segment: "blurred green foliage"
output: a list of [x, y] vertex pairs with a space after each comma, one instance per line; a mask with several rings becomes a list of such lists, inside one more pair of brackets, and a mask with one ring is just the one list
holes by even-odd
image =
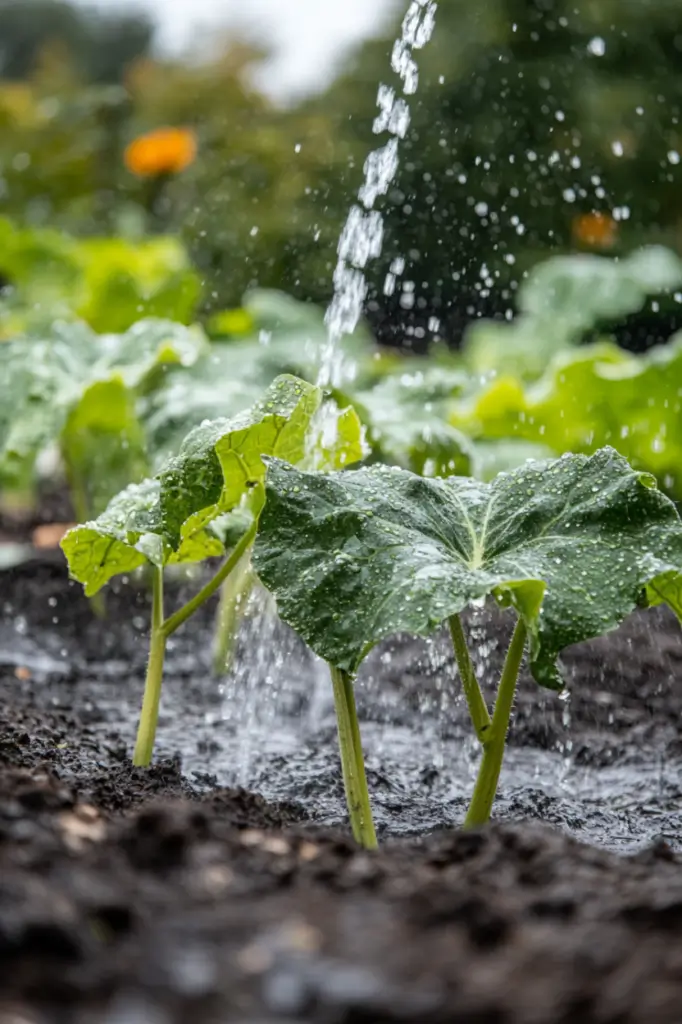
[[55, 319], [83, 319], [97, 332], [123, 331], [145, 316], [165, 317], [183, 323], [190, 323], [194, 318], [201, 290], [198, 275], [191, 267], [185, 250], [176, 238], [161, 236], [133, 241], [113, 237], [76, 240], [60, 232], [49, 229], [19, 228], [5, 218], [0, 218], [0, 339], [27, 332], [39, 333], [49, 329]]
[[0, 485], [10, 494], [30, 497], [35, 483], [37, 458], [51, 450], [58, 452], [76, 516], [84, 520], [100, 511], [116, 491], [149, 472], [152, 457], [140, 411], [145, 396], [162, 386], [168, 366], [192, 366], [208, 344], [201, 331], [167, 321], [143, 319], [124, 333], [97, 335], [85, 323], [57, 321], [42, 337], [19, 337], [0, 343]]
[[150, 19], [140, 12], [111, 13], [73, 5], [65, 0], [0, 0], [0, 77], [11, 80], [21, 80], [31, 75], [52, 48], [62, 55], [90, 82], [115, 82], [120, 81], [130, 61], [148, 52], [153, 38], [154, 26]]
[[[426, 476], [469, 474], [486, 479], [529, 458], [573, 452], [591, 452], [609, 443], [628, 457], [636, 468], [654, 473], [667, 491], [682, 500], [682, 334], [642, 355], [627, 354], [599, 329], [600, 320], [615, 308], [636, 308], [652, 292], [675, 287], [682, 278], [682, 260], [666, 250], [649, 246], [618, 262], [592, 256], [556, 257], [538, 267], [523, 286], [524, 314], [510, 324], [479, 322], [469, 331], [460, 354], [436, 344], [427, 356], [400, 355], [380, 349], [364, 324], [342, 342], [338, 355], [343, 375], [331, 391], [341, 412], [355, 406], [364, 429], [369, 459], [400, 465]], [[41, 454], [55, 448], [80, 520], [101, 509], [116, 490], [158, 469], [178, 451], [183, 439], [197, 424], [235, 415], [249, 407], [276, 375], [284, 373], [315, 381], [328, 343], [322, 309], [277, 292], [258, 290], [247, 293], [243, 307], [214, 315], [206, 331], [159, 319], [143, 319], [122, 333], [97, 333], [73, 316], [0, 342], [0, 481], [6, 492], [31, 494]], [[44, 252], [37, 247], [36, 280]], [[599, 340], [580, 345], [584, 332]], [[538, 364], [538, 350], [546, 352], [544, 366]]]
[[[662, 242], [677, 250], [682, 243], [682, 142], [679, 123], [682, 105], [682, 6], [669, 0], [480, 0], [440, 0], [432, 41], [419, 53], [420, 79], [396, 181], [378, 205], [386, 213], [384, 255], [370, 270], [370, 315], [384, 337], [418, 325], [418, 337], [432, 333], [435, 315], [445, 338], [455, 338], [474, 315], [511, 309], [524, 272], [545, 254], [584, 248], [622, 254], [645, 242]], [[23, 223], [63, 228], [79, 234], [117, 233], [130, 238], [145, 231], [181, 233], [204, 282], [204, 309], [236, 306], [250, 287], [279, 287], [302, 299], [323, 303], [329, 298], [338, 237], [369, 151], [386, 140], [372, 133], [378, 83], [397, 86], [389, 56], [406, 3], [396, 3], [395, 16], [381, 38], [364, 44], [328, 89], [289, 108], [279, 108], [254, 89], [251, 72], [268, 55], [234, 42], [202, 64], [150, 57], [146, 34], [130, 25], [118, 70], [103, 74], [82, 58], [84, 31], [70, 29], [63, 0], [0, 1], [0, 36], [24, 12], [55, 8], [66, 27], [35, 33], [28, 58], [0, 84], [0, 211]], [[154, 183], [134, 177], [124, 166], [123, 151], [131, 138], [160, 125], [190, 125], [199, 135], [197, 163], [176, 178]], [[393, 297], [383, 295], [383, 278], [393, 257], [404, 256], [414, 303], [405, 309], [400, 281]], [[580, 216], [600, 211], [612, 225], [593, 236], [579, 227]], [[95, 14], [88, 14], [89, 54], [99, 46]]]

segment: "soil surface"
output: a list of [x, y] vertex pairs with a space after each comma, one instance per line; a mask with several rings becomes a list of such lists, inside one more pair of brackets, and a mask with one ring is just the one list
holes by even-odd
[[[211, 608], [182, 629], [169, 647], [155, 766], [146, 772], [129, 764], [144, 675], [149, 597], [140, 583], [121, 583], [107, 595], [107, 618], [96, 618], [55, 551], [0, 575], [0, 1024], [138, 1024], [248, 1022], [255, 1024], [408, 1022], [434, 1024], [679, 1024], [682, 1018], [682, 634], [671, 616], [659, 611], [636, 614], [617, 632], [567, 652], [568, 701], [521, 681], [493, 826], [477, 832], [458, 831], [475, 774], [476, 757], [448, 644], [442, 636], [428, 643], [401, 639], [374, 652], [356, 686], [370, 783], [381, 847], [378, 853], [359, 852], [347, 836], [329, 683], [323, 670], [273, 618], [262, 596], [255, 597], [232, 670], [219, 680], [210, 672]], [[508, 637], [509, 621], [480, 610], [467, 623], [480, 675], [491, 686]], [[171, 587], [171, 600], [197, 587], [185, 579]]]

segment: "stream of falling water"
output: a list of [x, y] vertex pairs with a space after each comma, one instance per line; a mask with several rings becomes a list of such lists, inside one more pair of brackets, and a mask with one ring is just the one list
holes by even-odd
[[[287, 797], [291, 764], [311, 737], [334, 727], [334, 710], [328, 668], [321, 659], [302, 657], [301, 644], [277, 619], [272, 600], [260, 587], [251, 597], [239, 644], [249, 657], [239, 657], [224, 683], [222, 717], [231, 735], [229, 781], [246, 786], [256, 784], [271, 796]], [[391, 66], [402, 84], [402, 94], [383, 82], [378, 88], [374, 134], [390, 136], [384, 144], [369, 154], [364, 166], [364, 179], [339, 238], [333, 297], [325, 315], [328, 336], [320, 354], [318, 384], [338, 386], [353, 376], [354, 370], [343, 351], [342, 339], [357, 328], [368, 292], [365, 272], [369, 261], [382, 255], [383, 219], [373, 205], [391, 186], [399, 168], [399, 147], [410, 126], [409, 98], [418, 91], [418, 71], [414, 53], [424, 47], [433, 34], [437, 4], [432, 0], [411, 0], [391, 54]], [[395, 705], [396, 695], [386, 691], [385, 675], [397, 653], [385, 647], [368, 661], [358, 688], [358, 699], [374, 709], [374, 722], [364, 726], [368, 747], [376, 757], [409, 762], [415, 748], [421, 749], [422, 762], [447, 778], [462, 776], [470, 787], [476, 774], [480, 747], [469, 730], [460, 735], [457, 766], [453, 762], [452, 730], [464, 713], [448, 638], [438, 635], [424, 642], [424, 655], [404, 670], [411, 676], [422, 677], [417, 708], [406, 710], [411, 719], [407, 731], [389, 723], [402, 720], [404, 710]], [[470, 626], [472, 654], [479, 679], [488, 679], [492, 649], [483, 612], [473, 610]], [[327, 443], [332, 443], [338, 416], [333, 403], [327, 403], [322, 429]], [[282, 757], [282, 792], [271, 776], [263, 776], [264, 766], [269, 760], [271, 767]], [[556, 774], [559, 785], [570, 767], [570, 744], [567, 740]], [[392, 263], [385, 286], [391, 290], [405, 266], [403, 260]], [[548, 774], [548, 766], [531, 761], [523, 770], [526, 775]], [[566, 705], [564, 719], [568, 725], [569, 709]]]
[[[318, 384], [339, 386], [354, 370], [345, 363], [341, 340], [358, 327], [367, 293], [367, 284], [364, 271], [369, 261], [382, 255], [383, 223], [381, 213], [373, 208], [378, 197], [386, 194], [398, 171], [400, 140], [404, 139], [410, 124], [409, 97], [416, 93], [418, 86], [418, 68], [414, 54], [430, 40], [434, 28], [437, 3], [433, 0], [411, 0], [391, 54], [391, 67], [401, 81], [402, 95], [386, 84], [379, 84], [377, 99], [378, 113], [372, 126], [376, 135], [389, 134], [388, 142], [369, 154], [364, 166], [364, 179], [349, 213], [337, 247], [338, 259], [333, 278], [333, 297], [326, 313], [327, 341], [320, 353]], [[223, 718], [236, 727], [239, 739], [235, 755], [234, 781], [245, 784], [250, 781], [255, 760], [259, 755], [281, 707], [298, 683], [290, 680], [283, 662], [283, 652], [275, 635], [274, 612], [260, 592], [254, 596], [246, 630], [258, 629], [258, 640], [248, 648], [256, 653], [245, 665], [237, 663], [224, 686]], [[310, 683], [310, 699], [302, 727], [314, 728], [323, 718], [330, 705], [331, 693], [326, 665], [318, 661], [313, 667]], [[331, 442], [336, 431], [336, 413], [330, 402], [321, 427], [325, 443]], [[399, 268], [392, 266], [391, 273], [395, 276]]]
[[399, 165], [399, 143], [406, 135], [410, 122], [409, 97], [418, 90], [418, 68], [414, 54], [430, 40], [434, 27], [437, 4], [432, 0], [412, 0], [402, 23], [401, 37], [394, 44], [391, 56], [391, 67], [401, 80], [403, 96], [399, 96], [393, 88], [383, 83], [379, 85], [377, 99], [378, 112], [373, 125], [374, 134], [388, 133], [390, 137], [386, 144], [370, 153], [364, 165], [364, 180], [357, 196], [359, 203], [351, 207], [338, 244], [338, 261], [333, 275], [334, 293], [325, 318], [328, 329], [328, 341], [322, 352], [318, 380], [322, 384], [340, 384], [346, 375], [340, 341], [343, 336], [352, 333], [359, 323], [367, 293], [367, 284], [364, 271], [369, 261], [381, 255], [383, 240], [383, 220], [380, 212], [373, 208], [377, 197], [386, 194], [397, 173]]

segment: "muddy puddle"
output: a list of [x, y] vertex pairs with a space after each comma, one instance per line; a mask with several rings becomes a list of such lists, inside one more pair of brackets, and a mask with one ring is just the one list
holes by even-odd
[[[569, 688], [563, 699], [542, 691], [528, 678], [522, 679], [495, 814], [501, 820], [537, 819], [558, 826], [572, 836], [620, 852], [634, 852], [661, 836], [676, 849], [682, 842], [682, 787], [681, 694], [675, 679], [682, 661], [682, 638], [672, 617], [661, 612], [639, 613], [617, 632], [569, 652], [565, 659]], [[294, 635], [277, 622], [271, 604], [258, 594], [252, 602], [231, 672], [218, 680], [210, 669], [211, 620], [207, 615], [170, 640], [158, 736], [158, 757], [175, 757], [187, 777], [208, 779], [220, 786], [243, 786], [273, 800], [298, 803], [307, 818], [322, 825], [344, 826], [345, 818], [331, 691], [325, 665], [309, 655]], [[356, 687], [370, 787], [380, 834], [416, 836], [459, 824], [474, 783], [478, 752], [469, 725], [447, 638], [439, 635], [428, 642], [399, 637], [374, 651], [363, 667]], [[32, 585], [22, 576], [0, 631], [0, 666], [32, 675], [30, 681], [10, 681], [8, 695], [75, 714], [95, 736], [117, 735], [117, 751], [132, 747], [143, 683], [147, 597], [143, 591], [123, 587], [110, 600], [110, 622], [97, 622], [73, 587], [65, 588], [56, 567], [40, 569], [55, 591], [36, 603]], [[490, 695], [505, 646], [509, 622], [484, 610], [474, 613], [467, 624], [479, 674]]]

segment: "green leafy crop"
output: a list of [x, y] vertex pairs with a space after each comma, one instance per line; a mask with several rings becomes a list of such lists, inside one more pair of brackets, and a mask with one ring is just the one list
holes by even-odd
[[0, 481], [7, 489], [30, 488], [36, 459], [43, 450], [56, 445], [62, 457], [76, 513], [82, 519], [101, 510], [112, 495], [131, 480], [140, 480], [149, 470], [145, 433], [138, 408], [141, 397], [159, 386], [168, 365], [192, 365], [207, 344], [201, 331], [165, 321], [145, 320], [120, 335], [95, 335], [84, 323], [55, 324], [48, 339], [20, 338], [0, 344]]
[[133, 242], [120, 238], [91, 238], [78, 240], [56, 230], [18, 227], [5, 218], [0, 218], [0, 275], [10, 286], [0, 297], [0, 339], [27, 332], [44, 333], [58, 317], [68, 321], [83, 320], [97, 332], [126, 332], [138, 319], [151, 317], [168, 318], [184, 324], [192, 322], [200, 293], [200, 282], [181, 243], [173, 237], [156, 237]]
[[465, 372], [448, 367], [429, 366], [409, 372], [392, 373], [371, 388], [353, 393], [353, 403], [368, 428], [370, 443], [377, 458], [427, 476], [467, 475], [471, 472], [473, 458], [472, 445], [466, 436], [448, 422], [448, 404], [453, 396], [461, 394], [469, 385]]
[[649, 296], [671, 293], [682, 286], [682, 261], [672, 252], [660, 246], [647, 246], [620, 260], [585, 254], [553, 257], [535, 266], [521, 285], [518, 296], [518, 315], [512, 322], [480, 321], [474, 323], [467, 332], [464, 349], [465, 362], [476, 373], [514, 374], [522, 379], [535, 379], [541, 375], [549, 360], [558, 352], [576, 345], [588, 334], [641, 309]]
[[559, 354], [538, 381], [525, 386], [516, 376], [503, 375], [493, 381], [475, 397], [454, 402], [449, 413], [452, 424], [471, 437], [491, 442], [511, 439], [543, 444], [558, 454], [565, 451], [590, 452], [605, 444], [612, 444], [638, 468], [656, 473], [669, 493], [682, 498], [682, 335], [677, 335], [664, 346], [659, 346], [642, 356], [630, 355], [611, 343], [603, 342]]
[[[177, 456], [154, 478], [128, 487], [115, 497], [101, 515], [70, 530], [61, 542], [72, 577], [84, 585], [86, 594], [93, 596], [115, 576], [129, 573], [146, 564], [150, 569], [153, 587], [153, 604], [149, 667], [134, 763], [148, 765], [152, 755], [158, 712], [166, 639], [236, 572], [241, 578], [244, 559], [248, 559], [264, 498], [265, 457], [282, 454], [295, 463], [313, 459], [320, 437], [317, 415], [323, 398], [321, 389], [290, 376], [278, 377], [252, 409], [232, 419], [223, 419], [203, 424], [190, 433]], [[163, 572], [167, 564], [201, 562], [215, 556], [224, 560], [212, 579], [182, 608], [166, 618], [163, 606]], [[333, 465], [342, 465], [362, 457], [360, 422], [346, 414], [338, 444], [331, 453]]]
[[[246, 294], [243, 308], [217, 314], [209, 320], [207, 327], [214, 344], [190, 367], [175, 367], [170, 370], [162, 387], [149, 396], [145, 403], [144, 420], [150, 450], [168, 455], [174, 452], [192, 427], [203, 420], [233, 415], [254, 403], [277, 374], [288, 373], [310, 381], [317, 378], [321, 355], [328, 343], [328, 333], [322, 310], [308, 303], [299, 302], [277, 291], [257, 289]], [[359, 325], [355, 332], [340, 341], [338, 356], [346, 365], [354, 367], [354, 388], [366, 385], [375, 373], [375, 346], [366, 328]]]
[[[426, 636], [444, 621], [449, 623], [472, 718], [484, 751], [479, 781], [466, 822], [475, 825], [488, 818], [497, 784], [514, 689], [524, 647], [528, 647], [531, 672], [538, 683], [555, 689], [563, 686], [557, 660], [561, 649], [613, 629], [640, 604], [666, 602], [682, 617], [682, 524], [672, 502], [656, 489], [654, 478], [634, 471], [613, 449], [605, 448], [592, 456], [568, 455], [554, 461], [530, 462], [487, 483], [456, 477], [428, 480], [399, 469], [380, 466], [324, 475], [300, 471], [276, 459], [269, 462], [265, 505], [253, 560], [260, 579], [276, 596], [280, 614], [331, 667], [338, 688], [354, 674], [371, 647], [399, 631]], [[465, 607], [490, 595], [517, 613], [517, 626], [491, 720], [475, 679], [458, 615]], [[351, 815], [357, 837], [372, 842], [367, 816], [355, 814], [361, 794], [351, 799]], [[350, 745], [356, 780], [359, 742]]]

